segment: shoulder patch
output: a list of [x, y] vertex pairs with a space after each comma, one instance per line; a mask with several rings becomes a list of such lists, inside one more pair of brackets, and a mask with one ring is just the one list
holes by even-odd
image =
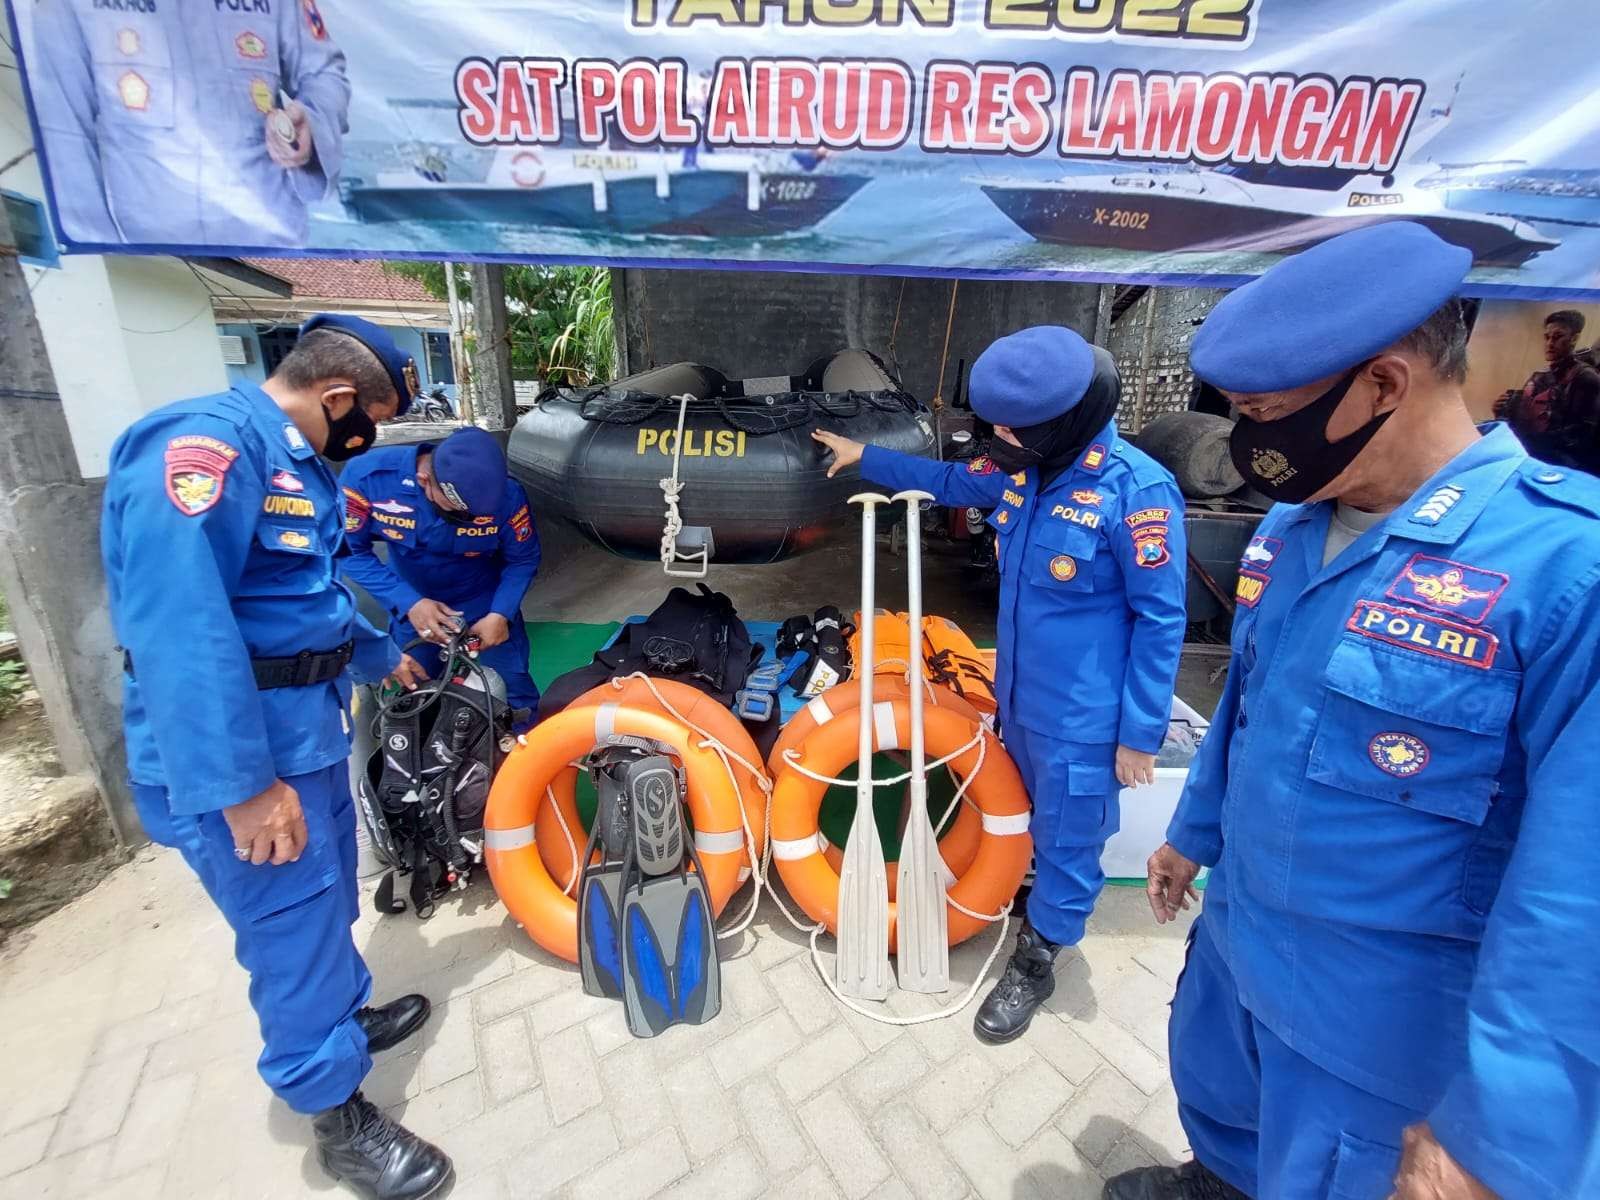
[[969, 474], [978, 475], [987, 475], [995, 473], [997, 469], [990, 457], [980, 455], [968, 461], [966, 469]]
[[168, 498], [184, 516], [197, 516], [214, 507], [222, 497], [227, 473], [239, 456], [239, 450], [225, 441], [206, 435], [181, 435], [169, 439], [165, 452], [165, 487]]
[[531, 538], [533, 531], [528, 505], [524, 504], [515, 511], [510, 519], [510, 524], [515, 534], [516, 542], [526, 542]]
[[345, 531], [350, 534], [360, 531], [366, 524], [371, 512], [371, 505], [365, 496], [349, 487], [342, 488], [345, 504]]

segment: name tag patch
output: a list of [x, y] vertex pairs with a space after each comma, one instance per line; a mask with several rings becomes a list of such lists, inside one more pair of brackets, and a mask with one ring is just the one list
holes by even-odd
[[1236, 603], [1248, 608], [1256, 607], [1271, 581], [1268, 576], [1247, 570], [1241, 570], [1236, 585]]
[[1387, 596], [1404, 604], [1444, 613], [1471, 624], [1481, 624], [1509, 585], [1510, 579], [1505, 574], [1418, 553], [1408, 562], [1386, 592]]
[[1360, 635], [1394, 646], [1482, 669], [1491, 667], [1498, 651], [1498, 637], [1491, 631], [1466, 625], [1426, 613], [1363, 599], [1358, 602], [1347, 625], [1348, 629]]

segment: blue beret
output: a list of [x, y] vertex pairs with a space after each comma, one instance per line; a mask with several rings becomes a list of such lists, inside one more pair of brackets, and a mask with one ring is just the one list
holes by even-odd
[[1084, 396], [1095, 369], [1092, 347], [1077, 333], [1062, 326], [1035, 326], [996, 340], [974, 361], [969, 380], [969, 396], [974, 413], [990, 424], [1022, 428], [1047, 422], [1070, 411]]
[[483, 429], [468, 427], [454, 432], [435, 448], [433, 456], [433, 472], [436, 481], [451, 499], [463, 504], [474, 516], [490, 516], [498, 513], [503, 499], [508, 475], [505, 456], [495, 438]]
[[339, 314], [318, 314], [307, 320], [298, 332], [301, 337], [316, 329], [329, 329], [346, 334], [359, 341], [375, 354], [385, 369], [399, 398], [398, 415], [404, 414], [410, 407], [415, 390], [414, 381], [416, 370], [414, 360], [398, 348], [388, 331], [373, 323], [357, 317]]
[[1385, 349], [1420, 326], [1458, 290], [1472, 265], [1472, 252], [1446, 242], [1421, 224], [1405, 221], [1389, 221], [1352, 230], [1285, 259], [1221, 300], [1192, 339], [1191, 362], [1196, 376], [1218, 388], [1236, 393], [1257, 394], [1289, 390], [1342, 373]]

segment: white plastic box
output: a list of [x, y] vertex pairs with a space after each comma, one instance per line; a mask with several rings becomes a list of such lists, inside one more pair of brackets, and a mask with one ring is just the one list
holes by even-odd
[[[1188, 768], [1156, 767], [1156, 784], [1135, 789], [1124, 788], [1121, 793], [1121, 829], [1105, 845], [1101, 859], [1103, 873], [1110, 879], [1122, 878], [1145, 879], [1148, 858], [1165, 840], [1165, 834], [1189, 775]], [[1209, 728], [1209, 722], [1175, 695], [1172, 705], [1172, 720], [1188, 723], [1202, 734]]]

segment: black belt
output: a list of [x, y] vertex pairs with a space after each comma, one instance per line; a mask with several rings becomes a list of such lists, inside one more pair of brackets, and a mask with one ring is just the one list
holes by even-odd
[[[334, 650], [324, 651], [304, 650], [293, 656], [251, 659], [251, 663], [257, 688], [262, 690], [290, 687], [308, 687], [337, 680], [353, 658], [354, 643], [352, 639]], [[134, 677], [133, 661], [130, 652], [123, 650], [123, 669], [128, 676]]]

